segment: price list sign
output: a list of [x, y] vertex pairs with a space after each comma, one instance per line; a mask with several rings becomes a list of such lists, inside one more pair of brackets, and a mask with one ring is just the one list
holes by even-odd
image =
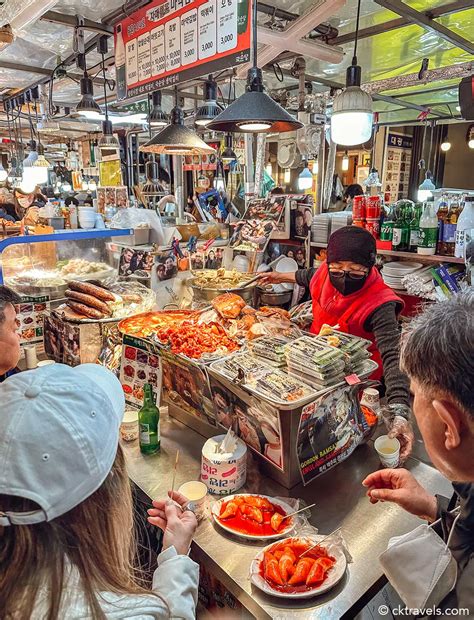
[[181, 82], [248, 62], [250, 58], [251, 9], [250, 0], [156, 0], [120, 22], [115, 29], [115, 58], [118, 100], [122, 100], [171, 86]]

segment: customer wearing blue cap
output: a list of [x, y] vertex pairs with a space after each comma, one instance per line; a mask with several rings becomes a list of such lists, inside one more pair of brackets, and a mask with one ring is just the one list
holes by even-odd
[[140, 585], [139, 574], [131, 567], [134, 556], [132, 498], [123, 453], [119, 444], [119, 427], [124, 413], [124, 396], [120, 383], [112, 373], [98, 365], [86, 364], [73, 368], [57, 364], [15, 375], [0, 385], [2, 412], [0, 419], [0, 612], [1, 618], [42, 619], [55, 620], [64, 618], [121, 619], [148, 620], [174, 618], [195, 618], [199, 567], [187, 555], [197, 523], [194, 513], [186, 509], [186, 498], [174, 492], [172, 500], [154, 502], [148, 520], [163, 530], [163, 552], [159, 555], [151, 592]]

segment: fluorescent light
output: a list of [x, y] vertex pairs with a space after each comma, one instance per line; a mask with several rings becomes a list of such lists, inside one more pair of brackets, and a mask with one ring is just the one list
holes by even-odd
[[319, 167], [318, 160], [314, 160], [312, 166], [312, 173], [313, 175], [317, 175], [319, 171]]
[[347, 152], [348, 151], [346, 151], [342, 159], [342, 171], [348, 171], [349, 169], [349, 158]]
[[266, 164], [265, 169], [265, 170], [270, 177], [272, 176], [273, 172], [273, 170], [271, 162], [270, 161]]
[[289, 184], [291, 179], [291, 170], [290, 168], [286, 168], [284, 172], [284, 179], [283, 179], [285, 184]]

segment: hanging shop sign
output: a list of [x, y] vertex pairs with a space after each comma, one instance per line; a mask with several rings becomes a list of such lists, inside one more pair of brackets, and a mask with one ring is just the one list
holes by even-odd
[[156, 0], [121, 21], [115, 28], [115, 59], [117, 82], [117, 98], [121, 100], [157, 90], [188, 80], [248, 62], [250, 58], [251, 6], [249, 0]]
[[393, 133], [389, 133], [387, 137], [387, 147], [385, 150], [385, 158], [383, 168], [383, 177], [382, 186], [389, 202], [395, 202], [407, 196], [409, 188], [410, 170], [411, 168], [413, 137]]

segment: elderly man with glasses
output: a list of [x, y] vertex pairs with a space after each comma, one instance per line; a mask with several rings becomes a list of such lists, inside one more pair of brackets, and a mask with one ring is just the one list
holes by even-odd
[[405, 459], [412, 449], [413, 434], [410, 422], [410, 397], [408, 379], [399, 367], [400, 332], [398, 317], [405, 304], [391, 288], [386, 285], [375, 265], [376, 253], [375, 239], [367, 230], [353, 226], [340, 228], [330, 236], [327, 251], [327, 260], [317, 269], [306, 269], [291, 273], [270, 272], [261, 275], [262, 283], [280, 283], [291, 282], [309, 288], [312, 300], [313, 318], [311, 332], [318, 334], [324, 324], [338, 327], [341, 331], [368, 339], [372, 342], [369, 351], [380, 367], [370, 378], [384, 380], [387, 404], [382, 411], [390, 433], [401, 441], [401, 460]]

